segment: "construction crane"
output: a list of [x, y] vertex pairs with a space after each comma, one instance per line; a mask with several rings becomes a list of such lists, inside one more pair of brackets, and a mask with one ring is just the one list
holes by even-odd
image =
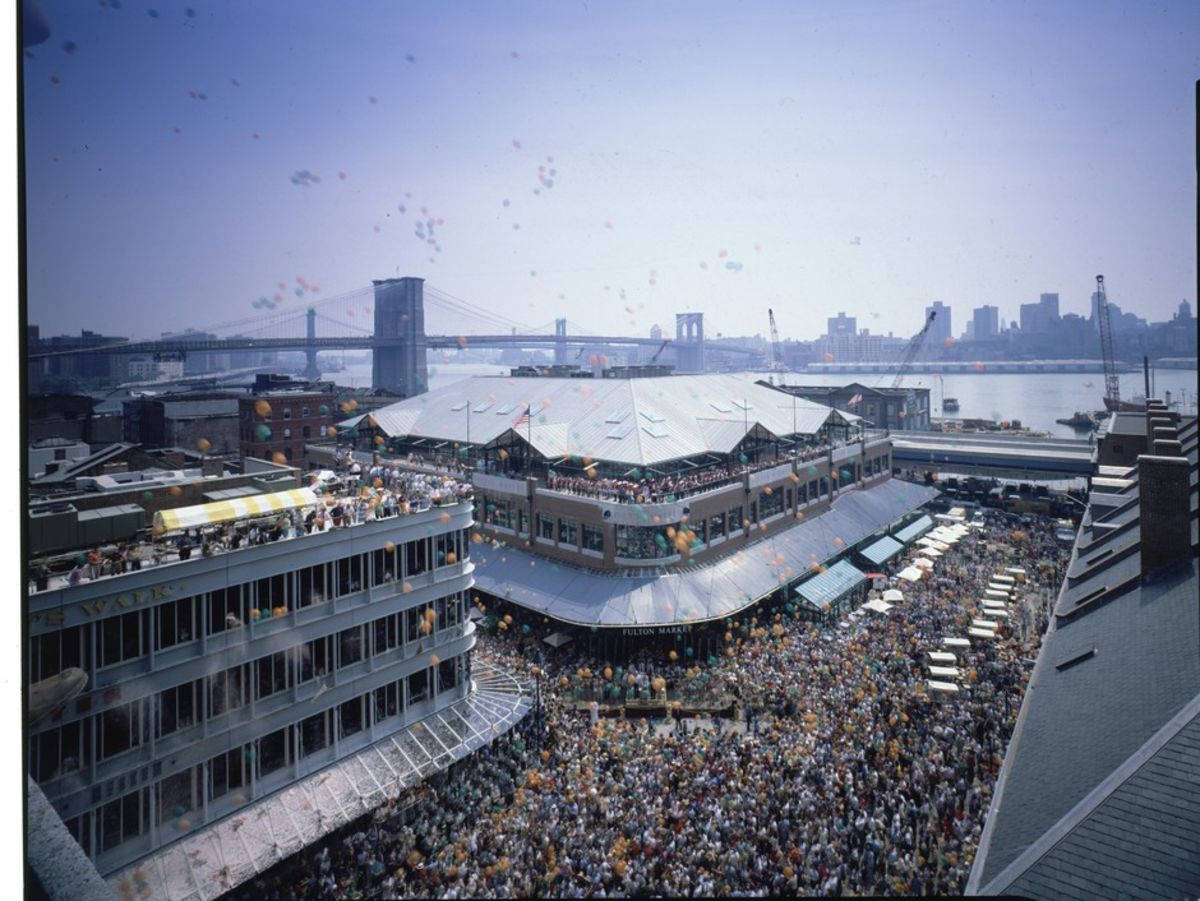
[[921, 330], [911, 338], [901, 358], [897, 371], [890, 387], [896, 389], [901, 381], [921, 347], [936, 317], [937, 311], [931, 308], [927, 319]]
[[652, 356], [649, 361], [650, 364], [654, 364], [671, 339], [665, 339]]
[[1103, 275], [1096, 275], [1097, 295], [1096, 313], [1102, 353], [1105, 381], [1105, 391], [1104, 402], [1107, 410], [1114, 411], [1121, 409], [1119, 378], [1116, 372], [1110, 312], [1106, 297]]
[[769, 360], [768, 358], [769, 369], [773, 371], [782, 371], [784, 367], [779, 336], [775, 320], [773, 313], [773, 309], [768, 308], [768, 314], [770, 337]]

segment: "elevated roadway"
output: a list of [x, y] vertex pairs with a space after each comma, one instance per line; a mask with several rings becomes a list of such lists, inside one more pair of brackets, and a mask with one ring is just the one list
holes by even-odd
[[914, 469], [988, 475], [996, 477], [1058, 479], [1085, 478], [1093, 474], [1092, 445], [1088, 440], [1031, 437], [981, 433], [953, 433], [892, 431], [893, 459], [896, 466]]

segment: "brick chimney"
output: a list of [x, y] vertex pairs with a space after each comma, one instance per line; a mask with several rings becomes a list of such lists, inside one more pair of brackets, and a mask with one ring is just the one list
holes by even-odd
[[1138, 477], [1140, 501], [1141, 558], [1142, 578], [1147, 578], [1187, 561], [1191, 555], [1190, 504], [1189, 476], [1190, 464], [1185, 456], [1146, 455], [1138, 456]]

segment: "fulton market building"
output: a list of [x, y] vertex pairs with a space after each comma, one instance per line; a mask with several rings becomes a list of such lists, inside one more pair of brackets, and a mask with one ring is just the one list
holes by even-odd
[[800, 609], [794, 590], [869, 538], [881, 535], [935, 495], [932, 489], [891, 479], [891, 443], [885, 431], [864, 429], [859, 418], [732, 375], [634, 378], [471, 378], [341, 423], [362, 467], [387, 464], [390, 458], [461, 471], [474, 487], [476, 534], [473, 550], [476, 595], [489, 614], [510, 613], [528, 635], [562, 634], [615, 658], [649, 644], [679, 645], [681, 655], [703, 658], [719, 652], [727, 621], [765, 600]]

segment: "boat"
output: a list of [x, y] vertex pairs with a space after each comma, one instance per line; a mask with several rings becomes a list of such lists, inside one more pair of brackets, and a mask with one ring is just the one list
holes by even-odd
[[942, 405], [943, 412], [957, 412], [959, 409], [959, 403], [956, 398], [943, 398]]
[[1057, 423], [1069, 426], [1075, 429], [1087, 431], [1094, 430], [1099, 427], [1099, 422], [1096, 416], [1091, 413], [1076, 411], [1072, 417], [1055, 419]]

